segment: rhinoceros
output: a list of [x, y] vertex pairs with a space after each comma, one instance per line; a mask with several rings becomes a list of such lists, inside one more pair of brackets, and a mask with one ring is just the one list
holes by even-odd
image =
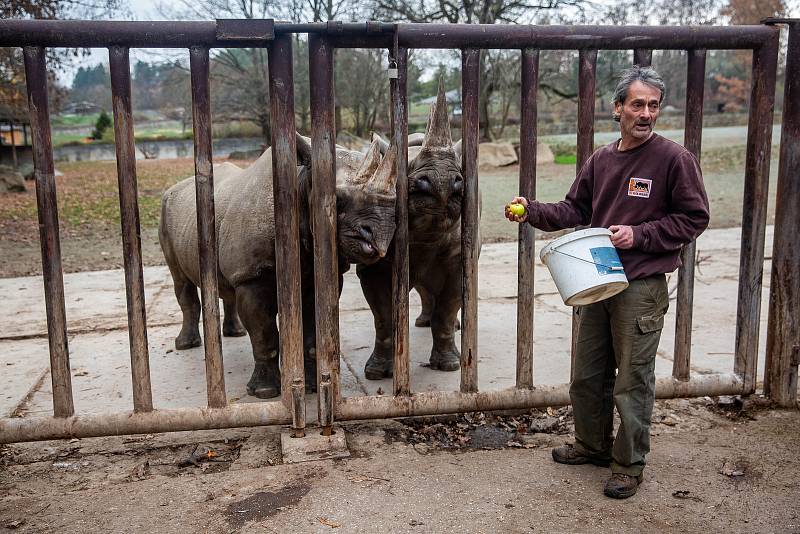
[[[453, 144], [451, 135], [444, 87], [440, 80], [437, 101], [431, 108], [425, 135], [413, 134], [409, 136], [408, 170], [409, 285], [420, 293], [422, 304], [422, 312], [415, 322], [416, 326], [431, 326], [433, 343], [429, 361], [431, 368], [444, 371], [454, 371], [460, 368], [460, 354], [454, 340], [462, 294], [461, 237], [460, 219], [464, 189], [464, 182], [461, 170], [461, 141]], [[387, 298], [391, 287], [391, 258], [387, 257], [373, 264], [357, 266], [357, 272], [365, 296], [373, 313], [376, 333], [374, 349], [365, 366], [365, 378], [377, 380], [393, 375], [392, 326], [391, 299]], [[382, 141], [383, 148], [388, 148], [388, 142]]]
[[[277, 304], [275, 249], [275, 228], [271, 149], [245, 170], [227, 162], [215, 168], [216, 231], [219, 248], [218, 284], [224, 307], [223, 336], [250, 335], [255, 366], [247, 387], [248, 394], [261, 398], [270, 398], [280, 395], [279, 338], [276, 320]], [[382, 161], [378, 143], [373, 143], [366, 156], [337, 146], [336, 155], [337, 242], [340, 292], [342, 285], [342, 274], [348, 270], [351, 263], [371, 264], [384, 257], [393, 237], [395, 225], [396, 150], [392, 149]], [[176, 348], [182, 349], [199, 346], [201, 342], [198, 326], [201, 308], [197, 293], [199, 269], [194, 178], [188, 178], [171, 187], [163, 195], [159, 240], [174, 282], [175, 293], [183, 315], [182, 328], [175, 341]], [[298, 135], [297, 140], [300, 217], [300, 241], [305, 373], [307, 386], [313, 390], [316, 383], [314, 298], [313, 277], [313, 238], [309, 215], [312, 180], [310, 169], [311, 146], [308, 139]]]

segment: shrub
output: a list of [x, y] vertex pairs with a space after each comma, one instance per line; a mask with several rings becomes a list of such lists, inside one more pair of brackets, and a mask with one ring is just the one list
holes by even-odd
[[98, 140], [103, 139], [104, 134], [112, 125], [111, 117], [104, 111], [100, 113], [100, 114], [95, 124], [95, 127], [91, 135], [92, 139]]

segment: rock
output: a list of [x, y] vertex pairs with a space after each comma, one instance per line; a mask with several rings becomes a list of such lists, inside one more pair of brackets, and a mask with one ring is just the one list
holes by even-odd
[[0, 166], [0, 193], [12, 192], [25, 192], [27, 191], [23, 174], [9, 166]]
[[479, 146], [479, 152], [478, 161], [479, 167], [502, 167], [511, 165], [517, 162], [517, 155], [511, 143], [481, 143]]

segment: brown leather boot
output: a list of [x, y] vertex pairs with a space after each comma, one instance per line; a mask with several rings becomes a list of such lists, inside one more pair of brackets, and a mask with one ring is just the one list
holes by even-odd
[[604, 494], [612, 498], [623, 499], [633, 496], [637, 491], [639, 485], [643, 479], [642, 475], [635, 476], [618, 473], [614, 473], [606, 482], [604, 489]]
[[589, 463], [602, 467], [607, 467], [611, 464], [610, 459], [606, 459], [585, 455], [575, 449], [574, 445], [569, 443], [559, 447], [552, 449], [552, 457], [555, 462], [570, 465], [577, 465]]

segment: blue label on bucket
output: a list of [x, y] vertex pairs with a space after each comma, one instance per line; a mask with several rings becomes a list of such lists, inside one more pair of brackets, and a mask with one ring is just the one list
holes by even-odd
[[599, 274], [603, 275], [612, 273], [613, 274], [619, 273], [624, 274], [624, 269], [618, 255], [616, 248], [612, 247], [598, 247], [589, 249], [596, 267]]

